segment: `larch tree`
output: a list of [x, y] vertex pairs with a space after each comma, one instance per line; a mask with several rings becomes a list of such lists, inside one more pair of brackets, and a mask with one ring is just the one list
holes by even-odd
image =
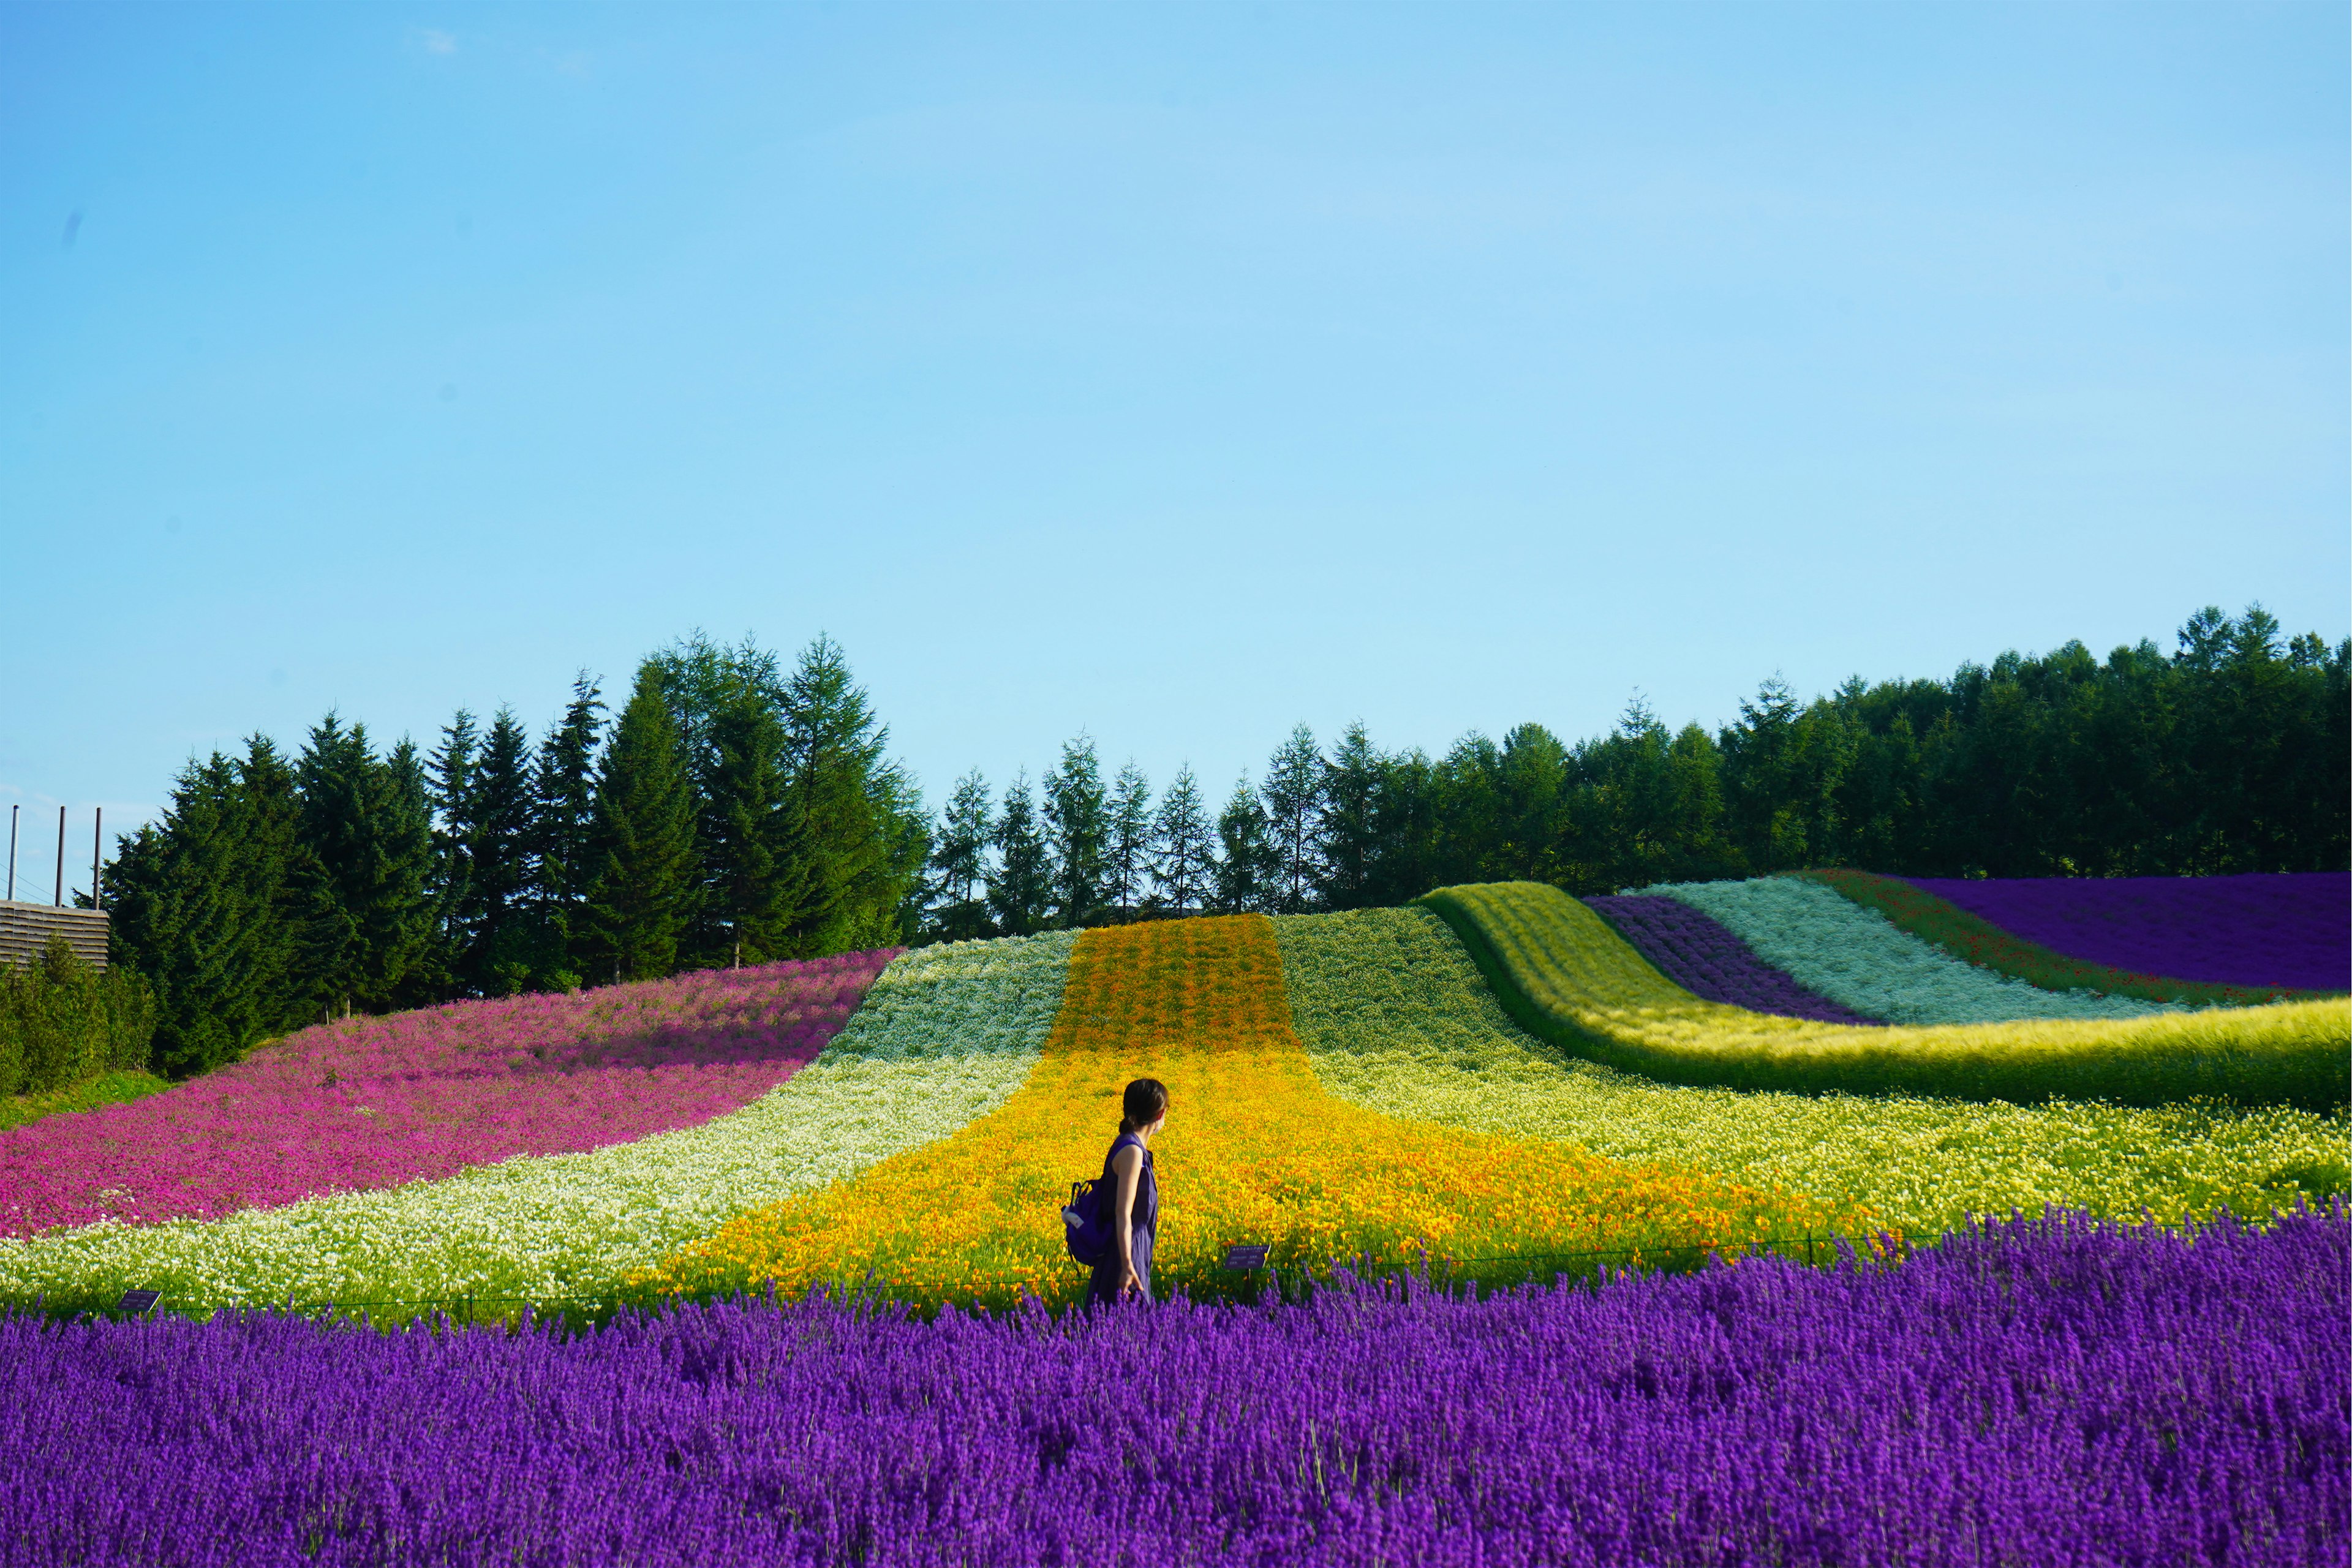
[[930, 857], [932, 904], [931, 927], [937, 935], [950, 941], [969, 940], [992, 933], [985, 893], [992, 821], [990, 789], [982, 773], [975, 768], [958, 782], [945, 809]]
[[1124, 763], [1115, 781], [1108, 806], [1104, 883], [1106, 899], [1122, 921], [1132, 920], [1146, 897], [1153, 849], [1153, 823], [1148, 778], [1131, 759]]
[[1060, 764], [1044, 781], [1045, 834], [1051, 857], [1052, 904], [1055, 923], [1063, 928], [1083, 927], [1096, 918], [1103, 906], [1108, 833], [1108, 809], [1095, 742], [1084, 733], [1064, 744]]
[[1002, 811], [992, 837], [997, 861], [986, 879], [987, 901], [999, 930], [1007, 935], [1025, 935], [1045, 929], [1053, 895], [1051, 866], [1045, 839], [1039, 830], [1030, 785], [1024, 773], [1017, 773], [1005, 793]]
[[1382, 854], [1381, 811], [1386, 761], [1371, 743], [1361, 721], [1349, 724], [1322, 771], [1316, 830], [1317, 889], [1325, 907], [1339, 910], [1361, 908], [1374, 901]]
[[1220, 912], [1234, 913], [1267, 910], [1274, 900], [1274, 881], [1278, 863], [1267, 829], [1267, 816], [1257, 795], [1244, 775], [1217, 820], [1221, 849], [1215, 870], [1215, 904]]
[[1302, 721], [1270, 759], [1263, 791], [1267, 835], [1275, 857], [1271, 900], [1278, 912], [1296, 913], [1310, 908], [1320, 874], [1318, 832], [1322, 802], [1323, 763], [1311, 731]]
[[792, 805], [805, 832], [807, 863], [798, 912], [791, 923], [790, 955], [803, 956], [887, 945], [904, 941], [929, 852], [929, 831], [915, 782], [885, 755], [888, 731], [876, 718], [866, 691], [856, 684], [839, 645], [822, 634], [805, 647], [782, 697]]
[[1215, 831], [1208, 819], [1190, 763], [1181, 765], [1161, 801], [1153, 822], [1151, 870], [1153, 907], [1178, 917], [1199, 912], [1209, 905], [1217, 866]]

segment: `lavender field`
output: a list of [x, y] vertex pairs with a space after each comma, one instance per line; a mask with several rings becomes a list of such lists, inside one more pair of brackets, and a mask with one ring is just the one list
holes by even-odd
[[623, 1319], [573, 1339], [545, 1329], [388, 1332], [272, 1317], [63, 1326], [28, 1316], [0, 1322], [0, 1563], [2343, 1563], [2347, 1543], [2347, 1298], [2352, 1225], [2341, 1205], [2273, 1226], [2138, 1233], [2063, 1215], [1972, 1230], [1896, 1268], [1811, 1270], [1765, 1259], [1589, 1289], [1531, 1287], [1475, 1301], [1394, 1287], [1328, 1289], [1306, 1306], [940, 1317], [740, 1300]]
[[2219, 984], [2334, 991], [2352, 990], [2352, 872], [2307, 872], [2205, 877], [1965, 879], [1910, 878], [1906, 879], [2012, 933], [2070, 957], [2151, 974]]
[[1742, 941], [1712, 918], [1676, 900], [1660, 896], [1623, 895], [1585, 900], [1669, 979], [1706, 1000], [1767, 1013], [1822, 1022], [1865, 1026], [1880, 1023], [1810, 991], [1787, 973], [1765, 963]]

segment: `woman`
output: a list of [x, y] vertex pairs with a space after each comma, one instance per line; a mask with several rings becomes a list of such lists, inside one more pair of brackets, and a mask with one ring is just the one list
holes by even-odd
[[1094, 1268], [1088, 1296], [1090, 1302], [1108, 1304], [1132, 1296], [1150, 1301], [1150, 1267], [1158, 1209], [1158, 1193], [1149, 1144], [1164, 1125], [1170, 1098], [1166, 1087], [1155, 1079], [1130, 1081], [1124, 1091], [1121, 1129], [1107, 1154], [1103, 1177], [1097, 1190], [1108, 1195], [1112, 1247]]

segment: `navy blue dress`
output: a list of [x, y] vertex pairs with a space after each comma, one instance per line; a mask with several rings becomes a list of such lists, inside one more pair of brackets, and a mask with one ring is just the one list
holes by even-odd
[[[1131, 1215], [1132, 1259], [1144, 1300], [1151, 1300], [1150, 1267], [1158, 1209], [1156, 1180], [1150, 1151], [1132, 1133], [1121, 1133], [1107, 1153], [1099, 1189], [1106, 1205], [1116, 1205], [1118, 1181], [1111, 1163], [1122, 1146], [1132, 1144], [1143, 1150]], [[1088, 1298], [1093, 1303], [1117, 1302], [1124, 1274], [1114, 1237], [1108, 1257], [1092, 1270]]]

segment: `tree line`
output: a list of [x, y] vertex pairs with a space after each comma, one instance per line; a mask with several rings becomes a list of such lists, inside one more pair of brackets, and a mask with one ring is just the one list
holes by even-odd
[[1950, 679], [1846, 684], [1807, 703], [1769, 679], [1729, 725], [1670, 730], [1637, 698], [1613, 731], [1570, 744], [1532, 721], [1495, 741], [1474, 731], [1442, 754], [1380, 749], [1358, 723], [1325, 750], [1301, 724], [1218, 805], [1185, 766], [1159, 793], [1132, 762], [1107, 776], [1096, 742], [1081, 734], [1034, 780], [1019, 772], [999, 794], [974, 770], [931, 818], [838, 646], [820, 636], [788, 671], [773, 652], [690, 637], [643, 660], [617, 713], [588, 675], [536, 742], [513, 711], [456, 714], [428, 752], [405, 738], [379, 749], [362, 726], [329, 713], [290, 755], [266, 735], [189, 763], [163, 817], [121, 841], [107, 871], [114, 960], [153, 988], [155, 1065], [185, 1075], [328, 1015], [665, 975], [676, 970], [1209, 911], [1297, 911], [1397, 904], [1451, 882], [1534, 879], [1579, 893], [1837, 864], [1910, 875], [2086, 876], [2343, 868], [2347, 862], [2352, 644], [2290, 637], [2258, 605], [2233, 619], [2210, 607], [2189, 618], [2169, 655], [2146, 640], [2097, 659], [2080, 645], [1961, 667]]
[[1775, 677], [1713, 734], [1694, 722], [1670, 731], [1638, 697], [1613, 732], [1570, 744], [1531, 721], [1496, 741], [1472, 732], [1442, 755], [1381, 750], [1357, 723], [1325, 752], [1303, 724], [1275, 750], [1255, 786], [1244, 776], [1213, 816], [1189, 766], [1158, 797], [1132, 762], [1107, 784], [1096, 743], [1081, 734], [1035, 784], [1017, 773], [998, 802], [977, 770], [958, 781], [933, 833], [923, 933], [947, 940], [1205, 911], [1334, 910], [1398, 904], [1439, 885], [1513, 879], [1550, 882], [1577, 894], [1843, 864], [1899, 875], [2028, 877], [2202, 874], [2346, 868], [2352, 763], [2352, 640], [2330, 649], [2315, 633], [2288, 638], [2258, 605], [2234, 619], [2210, 606], [2189, 618], [2168, 656], [2147, 639], [2097, 660], [2077, 641], [2046, 655], [1963, 664], [1950, 679], [1846, 684], [1806, 704]]
[[156, 993], [155, 1064], [181, 1075], [230, 1060], [256, 1042], [336, 1014], [665, 975], [681, 969], [822, 954], [899, 942], [919, 906], [927, 825], [914, 782], [885, 755], [887, 735], [836, 644], [820, 636], [788, 672], [772, 651], [719, 646], [697, 634], [644, 660], [617, 714], [584, 672], [562, 714], [535, 744], [514, 712], [457, 713], [428, 753], [406, 738], [379, 751], [363, 727], [330, 712], [294, 755], [257, 733], [236, 758], [216, 752], [183, 771], [163, 817], [121, 841], [107, 872], [113, 962], [144, 976]]

